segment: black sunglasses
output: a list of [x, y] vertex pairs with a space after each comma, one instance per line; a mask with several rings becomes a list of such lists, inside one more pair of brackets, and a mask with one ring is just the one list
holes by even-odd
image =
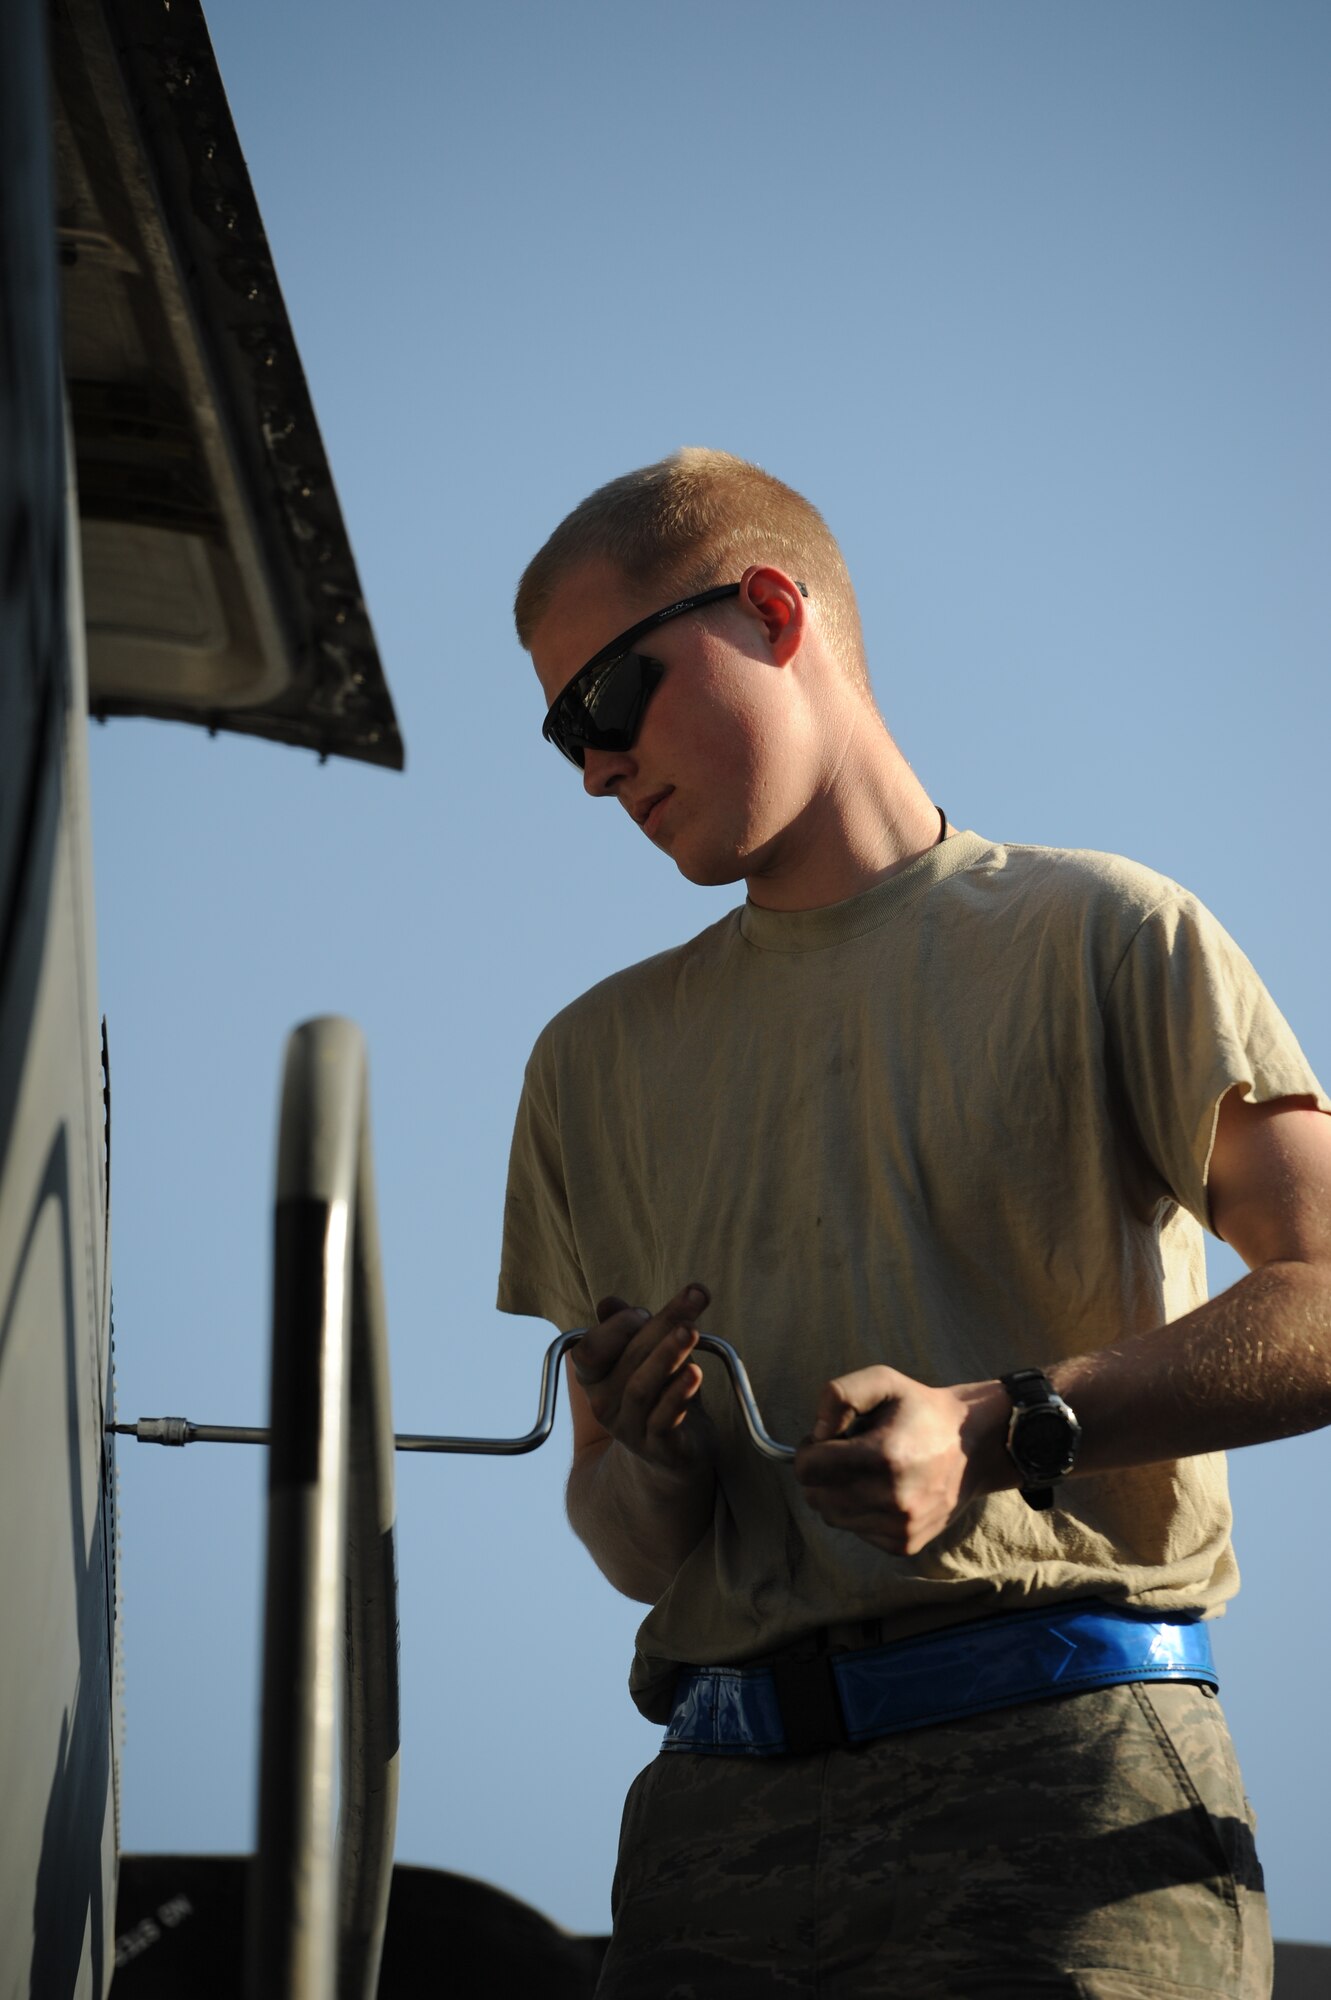
[[[659, 626], [686, 613], [740, 594], [740, 584], [727, 584], [698, 593], [654, 613], [627, 629], [595, 654], [558, 693], [547, 712], [541, 733], [576, 766], [583, 769], [586, 749], [625, 751], [634, 744], [648, 704], [665, 671], [662, 662], [632, 650], [634, 642]], [[808, 588], [801, 582], [796, 586], [806, 598]]]

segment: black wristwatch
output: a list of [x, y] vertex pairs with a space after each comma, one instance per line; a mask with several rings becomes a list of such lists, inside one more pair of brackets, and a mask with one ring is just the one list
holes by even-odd
[[1033, 1509], [1045, 1510], [1053, 1505], [1053, 1485], [1072, 1471], [1082, 1430], [1072, 1409], [1054, 1390], [1047, 1377], [1040, 1370], [1028, 1367], [1005, 1375], [999, 1379], [1014, 1404], [1006, 1438], [1007, 1451], [1021, 1477], [1021, 1495]]

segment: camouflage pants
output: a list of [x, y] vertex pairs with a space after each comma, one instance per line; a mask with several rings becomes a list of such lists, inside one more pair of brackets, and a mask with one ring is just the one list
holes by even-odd
[[615, 1927], [596, 2000], [976, 2000], [1065, 1994], [1083, 2000], [1265, 2000], [1271, 1989], [1271, 1944], [1250, 1816], [1219, 1700], [1191, 1684], [1139, 1684], [1081, 1693], [885, 1738], [861, 1748], [801, 1757], [750, 1758], [664, 1753], [637, 1778], [627, 1797], [614, 1893]]

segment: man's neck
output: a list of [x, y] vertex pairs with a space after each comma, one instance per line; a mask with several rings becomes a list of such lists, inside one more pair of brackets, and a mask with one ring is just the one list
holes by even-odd
[[860, 732], [798, 819], [746, 877], [749, 899], [758, 907], [789, 911], [817, 908], [848, 900], [899, 872], [947, 836], [946, 822], [877, 717], [873, 731]]

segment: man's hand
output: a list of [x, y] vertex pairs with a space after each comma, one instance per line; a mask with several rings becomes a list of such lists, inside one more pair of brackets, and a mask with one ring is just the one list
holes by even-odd
[[647, 1603], [657, 1603], [706, 1530], [714, 1512], [715, 1434], [699, 1398], [703, 1371], [690, 1357], [700, 1337], [695, 1322], [708, 1302], [707, 1290], [695, 1283], [654, 1314], [612, 1296], [599, 1301], [597, 1326], [588, 1331], [568, 1355], [575, 1455], [566, 1492], [570, 1521], [606, 1577], [626, 1595]]
[[713, 1456], [713, 1432], [699, 1398], [703, 1371], [690, 1357], [700, 1337], [695, 1323], [709, 1301], [703, 1286], [693, 1283], [655, 1313], [631, 1307], [615, 1295], [601, 1299], [597, 1307], [598, 1325], [586, 1333], [569, 1356], [572, 1373], [601, 1432], [655, 1468], [670, 1472], [688, 1471]]
[[1004, 1440], [1009, 1402], [998, 1381], [933, 1389], [883, 1365], [850, 1373], [829, 1383], [823, 1391], [812, 1433], [799, 1445], [794, 1468], [810, 1506], [830, 1525], [850, 1531], [893, 1556], [915, 1556], [935, 1539], [975, 1495], [1017, 1483], [1006, 1454]]

